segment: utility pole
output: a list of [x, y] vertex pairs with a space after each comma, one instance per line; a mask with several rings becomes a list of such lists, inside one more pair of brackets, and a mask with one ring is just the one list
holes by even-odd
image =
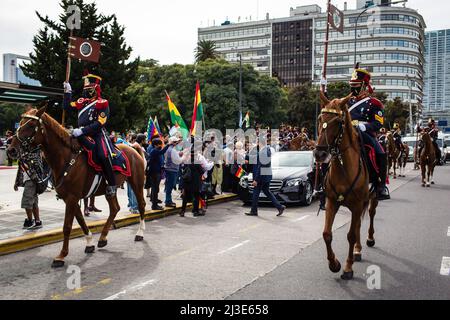
[[238, 57], [239, 55], [239, 126], [241, 129], [243, 120], [242, 115], [242, 81], [242, 56], [239, 52]]

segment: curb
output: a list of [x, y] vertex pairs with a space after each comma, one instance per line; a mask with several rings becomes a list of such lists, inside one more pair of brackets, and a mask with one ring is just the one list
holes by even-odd
[[[63, 228], [59, 228], [51, 230], [4, 240], [0, 240], [0, 256], [18, 252], [46, 245], [62, 241], [63, 239]], [[146, 211], [145, 216], [145, 221], [150, 221], [159, 219], [178, 214], [181, 210], [181, 207], [177, 207], [160, 211]], [[118, 218], [115, 219], [111, 229], [118, 229], [140, 223], [140, 214], [130, 214], [130, 215]], [[209, 205], [232, 201], [239, 199], [238, 195], [227, 195], [223, 196], [218, 196], [214, 199], [206, 201]], [[88, 227], [93, 234], [101, 232], [106, 222], [106, 219], [88, 223]], [[84, 235], [78, 224], [72, 228], [70, 239], [78, 238], [84, 236]], [[188, 208], [192, 208], [192, 203], [186, 207]]]

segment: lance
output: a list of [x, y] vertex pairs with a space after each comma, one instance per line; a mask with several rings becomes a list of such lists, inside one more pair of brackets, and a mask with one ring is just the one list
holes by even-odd
[[[73, 29], [71, 29], [68, 44], [67, 61], [66, 68], [66, 72], [65, 83], [69, 84], [71, 69], [71, 61], [70, 52], [71, 40], [73, 36]], [[65, 104], [63, 103], [62, 123], [63, 128], [65, 125], [66, 112], [65, 108]], [[70, 91], [71, 94], [71, 90], [70, 85], [66, 90]], [[69, 98], [65, 96], [65, 99]], [[69, 92], [65, 92], [65, 94], [67, 93]], [[70, 101], [67, 102], [70, 103]]]

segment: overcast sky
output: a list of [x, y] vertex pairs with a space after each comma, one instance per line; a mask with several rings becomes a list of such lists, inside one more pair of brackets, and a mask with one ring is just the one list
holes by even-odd
[[[237, 22], [239, 16], [243, 22], [246, 18], [254, 20], [258, 18], [263, 19], [266, 13], [270, 13], [271, 18], [277, 18], [289, 16], [289, 8], [316, 3], [325, 8], [326, 0], [218, 0], [155, 0], [151, 1], [137, 0], [96, 0], [99, 11], [106, 14], [116, 13], [120, 24], [125, 25], [127, 42], [133, 49], [133, 57], [150, 58], [157, 59], [161, 64], [181, 63], [185, 64], [193, 62], [193, 53], [197, 39], [197, 28], [215, 24], [219, 25], [228, 18], [233, 22]], [[51, 17], [56, 20], [61, 11], [58, 0], [0, 0], [0, 56], [4, 53], [13, 53], [28, 55], [32, 50], [32, 37], [42, 25], [35, 14], [36, 10]], [[427, 24], [427, 30], [433, 30], [450, 28], [450, 22], [448, 16], [450, 9], [450, 0], [409, 0], [407, 6], [417, 10], [423, 15]], [[356, 0], [347, 0], [350, 9], [356, 8]], [[343, 8], [344, 0], [332, 0], [339, 8]], [[0, 77], [3, 77], [3, 59], [0, 68]]]

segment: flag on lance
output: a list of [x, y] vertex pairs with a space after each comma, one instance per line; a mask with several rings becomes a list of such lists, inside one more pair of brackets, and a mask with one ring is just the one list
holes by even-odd
[[328, 21], [329, 23], [333, 28], [334, 29], [342, 34], [343, 34], [344, 30], [344, 13], [335, 7], [334, 5], [330, 4], [329, 7]]
[[74, 59], [78, 59], [98, 63], [100, 56], [100, 51], [101, 45], [99, 42], [82, 38], [76, 37], [71, 36], [69, 46], [69, 56]]

